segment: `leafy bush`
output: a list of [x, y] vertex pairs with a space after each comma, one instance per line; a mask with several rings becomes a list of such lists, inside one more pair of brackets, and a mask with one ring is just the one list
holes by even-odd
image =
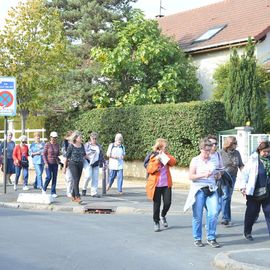
[[[217, 101], [194, 101], [196, 102], [173, 104], [135, 106], [119, 108], [95, 109], [84, 113], [71, 118], [67, 121], [63, 120], [63, 116], [58, 118], [61, 120], [53, 124], [50, 129], [55, 129], [62, 134], [69, 129], [74, 129], [81, 130], [86, 138], [91, 131], [97, 131], [99, 134], [99, 141], [103, 146], [106, 152], [109, 143], [113, 141], [115, 134], [119, 132], [123, 134], [128, 160], [143, 160], [147, 152], [151, 151], [151, 148], [157, 138], [162, 137], [168, 140], [170, 153], [176, 157], [180, 166], [187, 166], [193, 156], [198, 155], [198, 143], [201, 138], [209, 134], [214, 134], [218, 131], [226, 129], [230, 127], [225, 120], [225, 112], [223, 104]], [[65, 126], [68, 122], [68, 127]], [[55, 128], [58, 124], [58, 129]]]

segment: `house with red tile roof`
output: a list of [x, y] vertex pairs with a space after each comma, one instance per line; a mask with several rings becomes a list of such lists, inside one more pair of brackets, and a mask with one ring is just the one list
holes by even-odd
[[211, 98], [213, 87], [214, 87], [212, 77], [215, 70], [219, 65], [228, 61], [230, 54], [230, 48], [237, 47], [240, 52], [248, 41], [249, 36], [256, 45], [256, 56], [259, 63], [263, 65], [270, 71], [270, 0], [225, 0], [213, 4], [164, 17], [157, 19], [163, 34], [174, 38], [184, 50], [184, 51], [192, 56], [198, 68], [198, 78], [204, 89], [201, 99], [206, 99]]

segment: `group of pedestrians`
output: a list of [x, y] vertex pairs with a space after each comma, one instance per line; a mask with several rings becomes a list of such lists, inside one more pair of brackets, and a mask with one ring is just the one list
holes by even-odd
[[[256, 151], [250, 156], [246, 165], [243, 164], [240, 153], [236, 150], [237, 144], [237, 139], [233, 136], [229, 136], [225, 139], [222, 150], [217, 151], [218, 145], [217, 137], [212, 134], [207, 137], [202, 139], [199, 144], [200, 154], [192, 159], [189, 168], [189, 178], [191, 181], [189, 193], [184, 207], [184, 211], [192, 208], [192, 231], [195, 247], [203, 247], [202, 237], [203, 223], [203, 213], [205, 209], [205, 220], [206, 238], [207, 242], [211, 247], [216, 248], [221, 247], [217, 241], [216, 230], [220, 213], [221, 215], [221, 225], [228, 227], [232, 226], [231, 218], [231, 200], [236, 180], [239, 173], [241, 191], [246, 198], [246, 211], [244, 219], [244, 238], [253, 241], [252, 228], [258, 217], [261, 206], [263, 210], [268, 229], [270, 236], [270, 197], [269, 193], [270, 187], [270, 145], [269, 141], [260, 141]], [[154, 232], [160, 231], [160, 221], [165, 228], [169, 226], [166, 217], [171, 204], [172, 196], [171, 189], [172, 183], [171, 179], [170, 168], [176, 164], [175, 158], [168, 153], [168, 142], [160, 137], [156, 142], [153, 148], [153, 152], [146, 158], [145, 162], [148, 175], [147, 179], [146, 190], [148, 198], [153, 201], [153, 210]], [[163, 199], [163, 207], [160, 214], [161, 198]]]
[[[77, 131], [68, 131], [61, 145], [58, 142], [58, 133], [54, 131], [50, 133], [50, 140], [46, 143], [40, 141], [40, 133], [34, 133], [35, 142], [28, 147], [27, 142], [27, 138], [24, 134], [20, 138], [20, 143], [16, 145], [12, 138], [13, 134], [9, 132], [7, 142], [7, 166], [6, 171], [8, 183], [11, 184], [10, 176], [15, 173], [14, 190], [17, 190], [19, 178], [22, 170], [23, 174], [23, 190], [29, 190], [28, 182], [29, 160], [30, 155], [32, 158], [32, 162], [34, 166], [36, 175], [33, 187], [42, 191], [42, 194], [46, 194], [48, 186], [51, 181], [51, 196], [57, 199], [57, 194], [56, 189], [59, 166], [63, 167], [63, 171], [65, 178], [67, 191], [66, 195], [71, 198], [73, 202], [81, 203], [81, 195], [86, 196], [88, 185], [91, 179], [91, 188], [90, 195], [93, 197], [100, 197], [98, 194], [99, 168], [104, 167], [105, 161], [102, 147], [97, 141], [99, 135], [95, 132], [90, 132], [89, 139], [84, 145], [81, 132]], [[123, 180], [123, 162], [125, 154], [125, 148], [123, 144], [123, 136], [119, 132], [115, 137], [115, 141], [109, 145], [107, 152], [109, 160], [109, 177], [107, 187], [108, 191], [111, 187], [117, 176], [117, 187], [119, 194], [122, 194]], [[84, 178], [82, 192], [79, 191], [79, 185], [83, 170], [84, 172]], [[3, 160], [3, 142], [0, 149], [1, 155], [1, 160]], [[45, 168], [46, 175], [44, 183], [42, 176]], [[59, 159], [61, 154], [64, 160]]]
[[[217, 241], [216, 230], [218, 223], [219, 215], [221, 215], [221, 225], [228, 227], [232, 226], [231, 207], [231, 201], [237, 176], [240, 181], [241, 192], [246, 197], [246, 208], [243, 233], [246, 240], [253, 241], [252, 228], [259, 215], [260, 209], [262, 207], [270, 235], [270, 142], [266, 139], [260, 140], [258, 146], [245, 165], [243, 164], [240, 153], [236, 149], [238, 140], [233, 136], [226, 137], [221, 150], [217, 152], [218, 146], [217, 136], [210, 135], [199, 142], [199, 155], [192, 158], [189, 168], [190, 190], [183, 210], [192, 209], [192, 232], [195, 246], [200, 247], [205, 246], [202, 240], [203, 222], [203, 213], [205, 213], [206, 242], [214, 248], [221, 247]], [[88, 142], [83, 143], [82, 133], [78, 131], [68, 131], [60, 147], [57, 132], [52, 131], [48, 143], [41, 142], [39, 132], [34, 134], [35, 140], [28, 148], [26, 135], [22, 135], [17, 146], [12, 140], [12, 133], [8, 133], [7, 144], [7, 165], [6, 169], [7, 179], [11, 184], [10, 176], [15, 173], [14, 190], [17, 190], [18, 180], [22, 170], [24, 179], [23, 190], [28, 190], [28, 170], [29, 164], [28, 157], [31, 155], [36, 174], [33, 187], [41, 190], [45, 195], [51, 181], [51, 196], [57, 197], [56, 188], [59, 165], [62, 164], [66, 182], [67, 195], [74, 202], [81, 203], [81, 195], [86, 196], [89, 183], [91, 179], [90, 196], [98, 197], [99, 168], [104, 166], [105, 160], [102, 147], [98, 142], [98, 136], [97, 132], [90, 132]], [[169, 169], [176, 164], [176, 159], [168, 152], [169, 145], [167, 140], [159, 137], [153, 147], [153, 151], [146, 157], [144, 164], [147, 170], [147, 180], [146, 189], [147, 197], [153, 201], [153, 210], [154, 232], [160, 231], [160, 221], [164, 227], [168, 227], [167, 214], [170, 208], [172, 199], [172, 178]], [[122, 134], [118, 133], [115, 137], [114, 142], [109, 144], [106, 155], [109, 159], [109, 177], [106, 189], [109, 191], [117, 176], [117, 192], [122, 195], [123, 179], [123, 167], [125, 152]], [[84, 171], [84, 179], [81, 194], [79, 188], [80, 179]], [[45, 182], [41, 179], [45, 167], [46, 175]], [[3, 143], [0, 150], [3, 156]], [[63, 162], [58, 158], [62, 154]], [[160, 205], [163, 201], [162, 211]]]

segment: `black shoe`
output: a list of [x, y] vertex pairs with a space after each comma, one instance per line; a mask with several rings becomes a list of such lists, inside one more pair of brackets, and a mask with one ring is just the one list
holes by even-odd
[[246, 240], [253, 241], [254, 239], [251, 234], [248, 234], [244, 233], [244, 236]]
[[218, 242], [216, 242], [216, 239], [212, 239], [214, 240], [207, 240], [207, 242], [211, 247], [215, 248], [219, 248], [220, 246]]
[[86, 190], [82, 190], [82, 196], [86, 196]]
[[225, 220], [221, 221], [221, 224], [225, 226], [228, 226], [229, 225], [229, 221], [228, 220]]
[[204, 247], [204, 245], [201, 240], [195, 240], [194, 243], [195, 246], [198, 247]]

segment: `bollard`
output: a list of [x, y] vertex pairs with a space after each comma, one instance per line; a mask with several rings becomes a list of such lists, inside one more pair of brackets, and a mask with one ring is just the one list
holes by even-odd
[[107, 171], [108, 161], [104, 161], [103, 167], [102, 170], [102, 195], [106, 195], [107, 179], [108, 175]]

